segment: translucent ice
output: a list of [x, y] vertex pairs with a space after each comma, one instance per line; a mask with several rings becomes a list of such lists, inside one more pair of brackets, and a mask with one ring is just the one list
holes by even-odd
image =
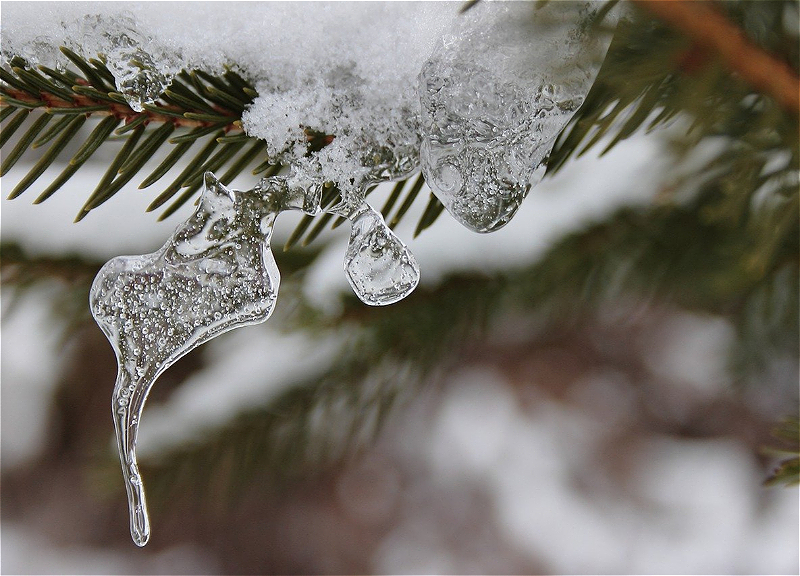
[[153, 49], [152, 40], [137, 30], [134, 18], [128, 13], [124, 12], [113, 17], [106, 17], [96, 14], [89, 14], [73, 22], [64, 23], [71, 44], [75, 50], [89, 57], [99, 56], [105, 59], [106, 65], [115, 78], [117, 90], [123, 95], [134, 110], [143, 111], [143, 104], [154, 102], [169, 85], [175, 72], [178, 70], [176, 57], [157, 50], [155, 54], [150, 54]]
[[454, 32], [441, 40], [419, 75], [422, 138], [421, 165], [427, 183], [453, 216], [467, 227], [478, 232], [490, 232], [503, 226], [512, 218], [531, 187], [537, 183], [544, 173], [544, 162], [558, 134], [581, 104], [598, 70], [607, 42], [591, 32], [586, 24], [603, 5], [596, 2], [552, 2], [536, 9], [528, 2], [476, 5]]
[[[362, 180], [362, 188], [352, 188], [349, 192], [341, 191], [341, 201], [325, 209], [326, 212], [347, 218], [351, 223], [351, 232], [344, 260], [344, 268], [347, 279], [356, 294], [364, 303], [375, 306], [389, 305], [403, 299], [416, 288], [420, 277], [419, 268], [413, 255], [406, 245], [389, 229], [380, 213], [374, 210], [364, 199], [365, 194], [363, 189], [367, 184], [382, 181], [388, 174], [376, 171]], [[303, 210], [308, 214], [315, 214], [322, 210], [318, 205], [322, 195], [322, 180], [313, 162], [295, 163], [288, 176], [275, 176], [263, 179], [256, 189], [271, 188], [280, 189], [291, 198], [304, 198]], [[394, 158], [389, 164], [383, 156], [374, 161], [375, 166], [382, 166], [381, 170], [397, 170]]]
[[344, 262], [346, 276], [355, 293], [364, 303], [374, 306], [382, 306], [396, 303], [410, 294], [419, 283], [420, 273], [418, 265], [413, 255], [406, 245], [389, 229], [380, 213], [364, 202], [359, 208], [345, 215], [351, 222], [351, 232]]
[[150, 531], [145, 495], [136, 457], [136, 443], [140, 419], [148, 393], [161, 373], [192, 349], [220, 334], [238, 327], [264, 322], [272, 312], [276, 301], [280, 277], [270, 247], [273, 222], [279, 211], [318, 206], [319, 198], [287, 193], [285, 187], [263, 183], [252, 191], [244, 192], [226, 189], [211, 173], [206, 173], [205, 188], [196, 212], [179, 227], [159, 251], [147, 255], [117, 257], [106, 263], [95, 278], [90, 294], [90, 307], [94, 318], [111, 343], [117, 356], [118, 372], [112, 403], [117, 442], [128, 496], [131, 535], [138, 546], [146, 544]]

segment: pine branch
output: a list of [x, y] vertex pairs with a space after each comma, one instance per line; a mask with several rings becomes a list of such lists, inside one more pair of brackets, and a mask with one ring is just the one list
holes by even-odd
[[221, 496], [228, 502], [234, 502], [256, 478], [268, 478], [275, 483], [285, 482], [300, 474], [321, 473], [331, 466], [351, 457], [372, 442], [398, 401], [407, 397], [415, 387], [410, 380], [397, 377], [405, 371], [387, 368], [383, 380], [376, 380], [374, 362], [360, 364], [351, 362], [338, 364], [315, 378], [296, 383], [265, 406], [240, 415], [221, 429], [211, 431], [198, 443], [171, 451], [151, 463], [143, 463], [142, 472], [147, 481], [152, 503], [166, 503], [188, 488], [196, 492], [191, 496], [194, 501], [209, 501], [202, 497], [212, 485], [217, 498]]
[[[46, 69], [28, 70], [20, 58], [11, 60], [12, 71], [0, 70], [0, 97], [3, 125], [0, 138], [5, 145], [17, 130], [28, 127], [13, 150], [6, 157], [0, 170], [4, 174], [13, 169], [27, 150], [54, 141], [44, 159], [29, 172], [12, 196], [20, 195], [53, 163], [70, 139], [80, 134], [77, 117], [115, 117], [121, 125], [112, 133], [135, 145], [123, 150], [75, 220], [79, 220], [120, 191], [168, 142], [172, 147], [157, 168], [142, 181], [141, 187], [152, 186], [185, 160], [190, 147], [196, 151], [181, 174], [155, 198], [147, 210], [154, 210], [173, 200], [160, 217], [168, 216], [198, 194], [203, 170], [225, 170], [222, 181], [227, 184], [253, 162], [253, 174], [275, 173], [271, 164], [242, 131], [241, 113], [257, 94], [248, 82], [230, 70], [216, 78], [200, 70], [181, 72], [158, 102], [145, 106], [144, 112], [134, 112], [113, 86], [113, 77], [101, 61], [83, 59], [66, 49], [62, 50], [81, 73]], [[604, 140], [608, 142], [602, 154], [643, 128], [652, 130], [680, 116], [692, 118], [696, 146], [705, 137], [737, 131], [746, 137], [738, 127], [745, 126], [782, 126], [782, 138], [797, 138], [785, 132], [797, 123], [789, 112], [785, 119], [776, 117], [768, 102], [751, 103], [755, 95], [750, 87], [716, 67], [708, 52], [723, 54], [726, 62], [738, 70], [734, 55], [743, 52], [752, 62], [767, 64], [785, 90], [790, 69], [765, 53], [764, 38], [745, 39], [741, 30], [720, 16], [703, 20], [716, 31], [707, 45], [699, 41], [687, 46], [685, 36], [637, 11], [630, 20], [621, 21], [597, 80], [583, 105], [560, 136], [548, 160], [548, 175], [558, 171], [571, 156], [580, 156]], [[36, 200], [44, 201], [69, 179], [102, 143], [113, 139], [106, 131], [110, 122], [84, 142], [83, 152]], [[386, 221], [396, 226], [419, 194], [418, 179], [412, 188], [399, 182], [383, 211]], [[312, 227], [310, 219], [303, 219], [285, 246], [306, 245], [318, 237], [328, 224], [336, 228], [342, 220], [320, 215]], [[773, 9], [762, 4], [737, 3], [724, 6], [744, 20]], [[433, 223], [444, 209], [432, 194], [416, 229], [417, 234]], [[307, 129], [309, 151], [320, 150], [335, 137]], [[782, 47], [788, 42], [779, 5], [772, 32], [779, 39], [771, 44]], [[656, 2], [656, 10], [694, 10], [695, 5]], [[150, 134], [152, 127], [171, 125], [176, 132], [168, 135], [165, 127]], [[389, 215], [397, 201], [401, 207], [395, 215]], [[43, 121], [38, 114], [43, 111], [49, 118]]]
[[[148, 207], [148, 211], [157, 209], [181, 192], [158, 218], [163, 219], [171, 215], [199, 192], [203, 172], [225, 170], [220, 177], [220, 182], [229, 183], [252, 164], [257, 163], [252, 174], [273, 175], [282, 168], [265, 156], [266, 144], [245, 134], [241, 122], [242, 112], [258, 94], [248, 82], [230, 70], [218, 78], [201, 71], [181, 71], [157, 102], [145, 105], [141, 113], [132, 109], [122, 95], [114, 91], [113, 77], [103, 63], [97, 60], [85, 60], [66, 48], [61, 49], [79, 71], [55, 71], [46, 67], [30, 70], [20, 58], [12, 59], [11, 72], [0, 69], [0, 103], [4, 120], [17, 112], [0, 130], [0, 144], [5, 145], [27, 121], [28, 128], [0, 167], [0, 175], [6, 175], [26, 153], [56, 139], [44, 158], [38, 162], [11, 192], [10, 199], [20, 196], [58, 159], [60, 153], [80, 132], [80, 128], [88, 118], [103, 118], [62, 173], [36, 197], [35, 203], [43, 202], [65, 184], [91, 157], [94, 152], [114, 135], [121, 137], [125, 145], [76, 218], [76, 223], [118, 193], [168, 143], [173, 147], [161, 163], [140, 183], [139, 188], [152, 186], [173, 169], [196, 142], [205, 142], [174, 181], [162, 191]], [[301, 238], [311, 222], [304, 220], [287, 243], [286, 250], [301, 240], [304, 247], [320, 235], [331, 218], [322, 215], [308, 236]], [[333, 140], [333, 136], [307, 128], [306, 133], [309, 151], [319, 151]], [[416, 184], [410, 197], [404, 197], [405, 210], [394, 218], [399, 221], [420, 189]], [[430, 214], [420, 230], [432, 223]], [[34, 110], [40, 115], [31, 121], [30, 112]], [[331, 205], [338, 194], [334, 187]], [[402, 190], [405, 180], [397, 185]], [[342, 223], [335, 220], [333, 228]]]
[[797, 486], [800, 482], [800, 419], [793, 417], [783, 420], [773, 431], [773, 436], [785, 446], [780, 448], [769, 448], [764, 451], [768, 454], [773, 455], [783, 459], [765, 482], [767, 486], [782, 484], [786, 486]]
[[[571, 157], [578, 157], [593, 149], [602, 141], [609, 141], [600, 154], [605, 154], [619, 142], [642, 130], [651, 131], [680, 117], [690, 121], [688, 132], [694, 136], [686, 144], [697, 147], [705, 138], [723, 135], [746, 140], [757, 134], [778, 131], [782, 146], [791, 152], [797, 148], [797, 120], [795, 115], [768, 96], [754, 91], [753, 87], [728, 71], [708, 50], [687, 40], [683, 33], [648, 15], [645, 11], [637, 10], [631, 16], [620, 21], [598, 76], [581, 108], [560, 135], [548, 160], [548, 175], [557, 172]], [[776, 11], [775, 26], [768, 36], [758, 38], [759, 45], [793, 46], [794, 41], [788, 32], [790, 25], [784, 20], [791, 17], [779, 3], [723, 3], [742, 23], [743, 31], [751, 21], [758, 22], [765, 12]], [[788, 49], [785, 55], [795, 69], [798, 65], [796, 52]], [[690, 2], [655, 2], [659, 5], [695, 5]], [[734, 27], [740, 37], [744, 32]]]
[[[54, 141], [47, 152], [21, 180], [11, 193], [10, 198], [19, 197], [56, 161], [62, 151], [80, 132], [81, 125], [89, 118], [103, 118], [61, 174], [37, 196], [35, 204], [46, 200], [70, 179], [91, 157], [95, 151], [115, 134], [126, 144], [77, 217], [76, 221], [115, 195], [168, 143], [174, 147], [163, 163], [144, 180], [141, 187], [150, 186], [166, 175], [194, 142], [206, 138], [252, 140], [243, 133], [241, 115], [256, 93], [246, 81], [230, 73], [218, 78], [183, 71], [159, 100], [139, 112], [132, 109], [123, 96], [115, 91], [113, 77], [103, 63], [95, 59], [86, 60], [65, 48], [61, 49], [79, 71], [57, 71], [41, 66], [36, 70], [27, 68], [23, 59], [15, 58], [10, 61], [11, 70], [0, 71], [0, 105], [3, 109], [3, 119], [13, 117], [1, 128], [3, 146], [27, 121], [28, 127], [0, 168], [0, 174], [6, 175], [28, 151]], [[227, 184], [254, 162], [261, 163], [263, 148], [248, 147], [244, 154], [231, 153], [214, 159], [214, 169], [227, 169], [220, 179]], [[170, 212], [178, 209], [200, 189], [195, 184], [209, 164], [196, 156], [192, 166], [173, 187], [194, 189], [170, 207]]]

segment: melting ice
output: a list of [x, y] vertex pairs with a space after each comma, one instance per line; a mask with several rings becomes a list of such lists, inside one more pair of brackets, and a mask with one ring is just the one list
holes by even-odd
[[420, 271], [413, 254], [386, 224], [381, 214], [364, 201], [356, 210], [342, 210], [335, 207], [329, 211], [347, 217], [351, 222], [351, 232], [347, 249], [345, 254], [344, 267], [347, 279], [358, 298], [368, 305], [381, 306], [396, 303], [410, 294], [419, 283]]
[[[426, 182], [452, 215], [465, 226], [477, 232], [491, 232], [505, 225], [514, 215], [528, 192], [543, 176], [547, 157], [558, 134], [582, 103], [594, 79], [607, 44], [593, 37], [586, 24], [603, 5], [596, 2], [552, 2], [537, 10], [528, 3], [506, 3], [476, 6], [451, 34], [445, 35], [423, 67], [419, 77], [422, 139], [421, 162]], [[493, 17], [487, 21], [487, 11]]]
[[238, 327], [264, 322], [273, 312], [281, 277], [269, 246], [275, 215], [286, 209], [316, 209], [320, 198], [288, 193], [280, 186], [264, 185], [245, 193], [224, 188], [211, 173], [207, 173], [204, 192], [196, 212], [179, 227], [159, 251], [148, 255], [116, 257], [105, 264], [96, 277], [90, 292], [90, 310], [114, 349], [119, 364], [112, 404], [117, 441], [129, 504], [131, 533], [135, 543], [142, 547], [149, 539], [149, 522], [143, 484], [138, 469], [136, 445], [139, 424], [146, 399], [153, 384], [163, 371], [191, 350], [215, 336]]

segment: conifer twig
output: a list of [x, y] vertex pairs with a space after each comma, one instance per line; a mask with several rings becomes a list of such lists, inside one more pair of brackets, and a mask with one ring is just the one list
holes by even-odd
[[[45, 111], [66, 111], [73, 109], [77, 113], [89, 107], [96, 108], [90, 111], [92, 115], [110, 115], [129, 121], [144, 115], [148, 121], [163, 122], [168, 122], [177, 127], [203, 127], [210, 126], [210, 122], [190, 118], [176, 114], [175, 116], [168, 115], [151, 110], [140, 112], [133, 111], [129, 106], [111, 102], [104, 102], [79, 93], [73, 96], [71, 101], [67, 101], [52, 95], [43, 92], [38, 99], [20, 90], [12, 88], [6, 88], [8, 96], [0, 95], [0, 106], [10, 97], [21, 102], [33, 105], [43, 101]], [[239, 128], [232, 123], [225, 130], [231, 130]], [[231, 116], [232, 121], [237, 119]]]
[[729, 69], [737, 73], [752, 86], [772, 96], [781, 106], [797, 115], [800, 111], [800, 80], [790, 67], [767, 53], [747, 39], [743, 32], [723, 15], [703, 2], [663, 0], [632, 0], [638, 5], [647, 10], [660, 19], [680, 30], [699, 45], [716, 53]]

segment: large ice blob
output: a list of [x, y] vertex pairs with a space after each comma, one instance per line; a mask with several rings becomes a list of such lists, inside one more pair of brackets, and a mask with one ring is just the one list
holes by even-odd
[[94, 318], [112, 345], [117, 357], [118, 373], [112, 403], [118, 449], [128, 497], [131, 535], [136, 545], [143, 546], [149, 540], [150, 526], [143, 483], [138, 468], [136, 445], [139, 426], [146, 399], [155, 381], [166, 369], [191, 350], [216, 336], [235, 328], [265, 322], [274, 309], [281, 277], [269, 246], [275, 217], [279, 212], [290, 209], [316, 212], [319, 201], [318, 190], [289, 189], [280, 183], [262, 182], [252, 191], [242, 192], [225, 188], [209, 171], [205, 177], [205, 189], [195, 213], [177, 229], [161, 249], [151, 254], [116, 257], [105, 264], [95, 278], [90, 293], [90, 308]]
[[592, 32], [588, 24], [601, 7], [601, 2], [549, 2], [538, 8], [527, 2], [477, 4], [450, 35], [444, 37], [422, 68], [419, 78], [422, 141], [420, 159], [426, 182], [452, 215], [464, 225], [477, 232], [491, 232], [508, 223], [529, 191], [543, 176], [547, 157], [558, 134], [582, 103], [596, 75], [609, 42], [608, 38]]

